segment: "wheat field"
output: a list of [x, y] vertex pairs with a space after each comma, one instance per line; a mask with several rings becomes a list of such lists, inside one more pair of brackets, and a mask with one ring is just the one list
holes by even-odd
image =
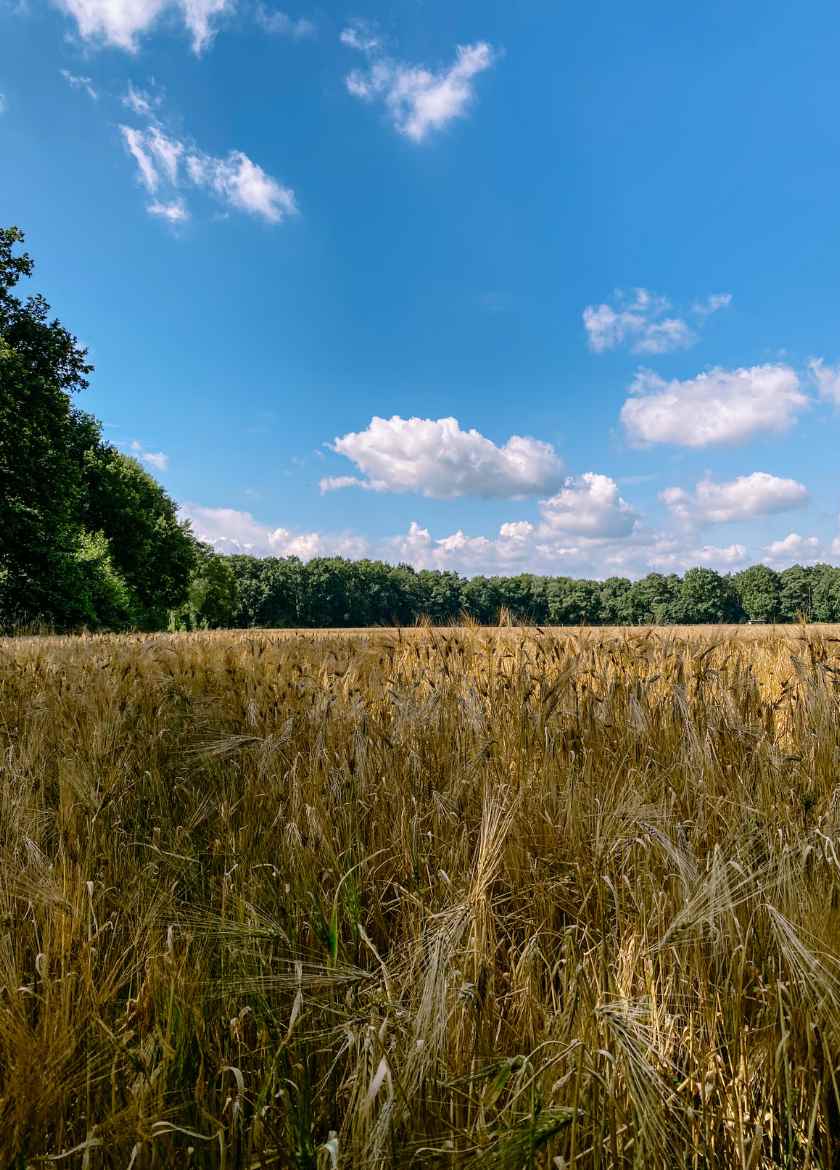
[[4, 640], [0, 650], [0, 1164], [11, 1167], [150, 1168], [586, 1168], [840, 1168], [840, 628], [544, 631], [475, 629], [286, 634], [263, 632]]

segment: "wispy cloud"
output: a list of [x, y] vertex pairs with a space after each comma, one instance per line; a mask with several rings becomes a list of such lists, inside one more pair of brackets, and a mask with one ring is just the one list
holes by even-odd
[[91, 77], [77, 75], [65, 69], [61, 69], [60, 74], [69, 85], [73, 88], [84, 91], [92, 100], [97, 101], [99, 97], [98, 91], [94, 88]]
[[[182, 192], [185, 188], [199, 189], [210, 193], [229, 208], [253, 215], [270, 223], [277, 223], [297, 212], [294, 192], [268, 174], [242, 151], [232, 150], [224, 157], [213, 156], [172, 135], [156, 119], [143, 128], [120, 125], [120, 131], [125, 145], [137, 165], [139, 181], [154, 198], [147, 204], [148, 213], [174, 224], [185, 220], [190, 216]], [[145, 111], [149, 104], [147, 96], [137, 91], [130, 91], [124, 100]]]
[[597, 354], [626, 345], [635, 353], [660, 354], [690, 347], [698, 340], [698, 333], [685, 317], [692, 316], [697, 327], [708, 317], [731, 303], [732, 298], [730, 293], [715, 294], [693, 304], [686, 315], [674, 315], [669, 299], [639, 287], [631, 293], [617, 292], [612, 303], [586, 306], [583, 313], [583, 320], [590, 348]]
[[167, 471], [169, 464], [169, 456], [163, 452], [155, 452], [146, 450], [138, 440], [133, 440], [130, 445], [130, 451], [136, 458], [159, 472]]
[[256, 21], [268, 34], [286, 37], [293, 40], [303, 40], [315, 36], [317, 31], [316, 25], [309, 19], [302, 17], [293, 18], [284, 11], [270, 8], [262, 3], [258, 3], [256, 10]]
[[169, 202], [154, 200], [147, 205], [147, 211], [152, 215], [163, 219], [172, 224], [182, 223], [189, 219], [189, 213], [182, 199], [175, 199]]
[[161, 97], [147, 90], [136, 88], [130, 81], [126, 92], [121, 99], [122, 104], [130, 110], [137, 116], [152, 121], [156, 120], [157, 110], [161, 104]]
[[821, 398], [840, 407], [840, 365], [830, 366], [818, 357], [809, 362], [809, 372], [818, 389]]
[[343, 30], [339, 38], [345, 46], [362, 53], [368, 58], [367, 67], [350, 71], [345, 80], [348, 91], [354, 96], [365, 101], [381, 100], [396, 131], [417, 142], [423, 141], [432, 131], [441, 129], [453, 120], [465, 116], [474, 99], [474, 82], [476, 77], [494, 64], [497, 56], [490, 45], [483, 41], [457, 46], [455, 59], [449, 67], [435, 71], [424, 66], [405, 63], [386, 55], [380, 40], [367, 25], [353, 24]]
[[381, 41], [368, 22], [360, 21], [354, 21], [342, 30], [339, 37], [341, 43], [347, 47], [364, 53], [371, 54], [381, 49]]

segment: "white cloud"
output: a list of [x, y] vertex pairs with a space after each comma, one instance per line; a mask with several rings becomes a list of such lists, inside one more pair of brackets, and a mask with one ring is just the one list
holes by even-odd
[[311, 21], [302, 17], [296, 19], [291, 17], [285, 11], [269, 8], [260, 2], [256, 10], [256, 18], [259, 25], [267, 32], [273, 35], [284, 36], [294, 40], [299, 40], [314, 36], [316, 31], [316, 25]]
[[[189, 217], [182, 197], [177, 193], [179, 188], [188, 185], [210, 191], [228, 206], [257, 216], [274, 224], [297, 211], [293, 191], [279, 183], [241, 151], [232, 150], [225, 159], [211, 156], [168, 135], [156, 121], [143, 130], [121, 125], [120, 130], [126, 145], [137, 165], [141, 182], [152, 195], [165, 188], [168, 198], [155, 200], [147, 207], [150, 213], [177, 223]], [[146, 98], [135, 91], [130, 100], [145, 102]]]
[[1, 91], [0, 94], [0, 115], [4, 114], [8, 108], [8, 105], [6, 97]]
[[[532, 438], [513, 435], [500, 447], [474, 429], [462, 430], [456, 418], [428, 419], [414, 418], [404, 419], [396, 415], [389, 419], [374, 417], [366, 430], [336, 438], [331, 449], [349, 458], [365, 476], [364, 486], [378, 491], [415, 492], [434, 498], [450, 498], [467, 495], [489, 498], [511, 498], [549, 491], [561, 481], [562, 462], [551, 444]], [[322, 490], [349, 486], [354, 477], [336, 477], [322, 481]]]
[[809, 496], [807, 488], [796, 480], [777, 477], [764, 472], [755, 472], [725, 483], [716, 483], [708, 477], [698, 483], [692, 494], [678, 487], [670, 487], [660, 493], [660, 497], [675, 517], [683, 522], [692, 524], [721, 523], [777, 513], [806, 506]]
[[215, 36], [214, 19], [233, 7], [233, 0], [55, 0], [56, 4], [75, 20], [79, 34], [83, 40], [113, 46], [133, 53], [138, 50], [140, 38], [152, 30], [166, 10], [177, 14], [191, 35], [192, 47], [196, 54], [202, 53]]
[[100, 42], [132, 52], [137, 52], [138, 38], [152, 27], [171, 0], [56, 0], [57, 5], [75, 19], [79, 34], [84, 40]]
[[[414, 520], [406, 532], [372, 541], [354, 532], [326, 533], [314, 531], [300, 532], [259, 522], [250, 512], [185, 503], [179, 511], [182, 518], [190, 520], [197, 537], [223, 553], [246, 553], [257, 556], [296, 556], [303, 560], [321, 556], [370, 557], [394, 564], [405, 562], [416, 567], [456, 571], [467, 575], [533, 573], [602, 579], [616, 574], [636, 578], [652, 571], [681, 573], [698, 565], [729, 573], [760, 559], [741, 542], [724, 545], [696, 544], [671, 533], [650, 531], [637, 522], [626, 535], [597, 537], [587, 534], [546, 532], [544, 525], [522, 520], [502, 524], [494, 536], [474, 535], [459, 529], [442, 536], [434, 536], [427, 526]], [[764, 562], [781, 568], [796, 562], [813, 564], [826, 554], [818, 538], [792, 534], [761, 549]], [[840, 556], [840, 537], [835, 543], [833, 552]]]
[[257, 521], [250, 512], [227, 508], [214, 508], [188, 503], [179, 508], [180, 518], [189, 520], [197, 537], [223, 553], [246, 553], [258, 556], [296, 556], [304, 560], [317, 556], [339, 555], [354, 558], [364, 557], [368, 550], [368, 543], [364, 538], [354, 534], [322, 534], [315, 532], [295, 532], [284, 527], [272, 527]]
[[152, 156], [158, 175], [168, 184], [172, 186], [177, 185], [179, 176], [179, 164], [185, 148], [182, 143], [167, 136], [157, 125], [153, 125], [146, 132], [146, 145]]
[[93, 85], [91, 78], [74, 74], [65, 69], [61, 69], [60, 74], [71, 87], [82, 90], [94, 101], [98, 100], [99, 95]]
[[792, 531], [785, 538], [772, 542], [765, 547], [763, 559], [767, 562], [788, 565], [795, 563], [807, 564], [814, 563], [819, 560], [822, 554], [822, 543], [816, 536], [806, 537]]
[[748, 551], [745, 545], [736, 543], [721, 547], [712, 545], [684, 546], [674, 539], [661, 538], [656, 541], [647, 558], [645, 571], [671, 572], [682, 573], [689, 569], [697, 567], [711, 568], [724, 572], [733, 570], [745, 564], [748, 559]]
[[144, 132], [121, 124], [119, 128], [128, 149], [137, 165], [141, 181], [148, 191], [153, 192], [157, 189], [159, 179], [157, 171], [152, 159], [146, 149]]
[[806, 407], [808, 400], [801, 390], [797, 373], [788, 365], [778, 364], [731, 370], [715, 368], [692, 379], [665, 381], [650, 371], [640, 370], [630, 388], [631, 396], [621, 409], [621, 420], [628, 438], [635, 443], [669, 443], [694, 448], [742, 442], [761, 432], [782, 433], [791, 427], [798, 412]]
[[371, 554], [390, 562], [405, 561], [419, 568], [451, 569], [467, 574], [484, 573], [513, 574], [524, 571], [541, 574], [595, 577], [601, 579], [613, 575], [640, 576], [651, 571], [682, 572], [689, 568], [703, 566], [729, 571], [748, 562], [748, 549], [742, 544], [692, 546], [670, 535], [645, 530], [639, 523], [625, 536], [597, 538], [569, 534], [563, 540], [560, 533], [547, 540], [544, 528], [524, 521], [503, 524], [495, 537], [470, 536], [459, 530], [446, 537], [434, 538], [428, 529], [415, 521], [404, 535], [390, 538], [373, 549]]
[[513, 573], [524, 571], [604, 576], [626, 570], [635, 573], [637, 564], [642, 564], [655, 537], [642, 529], [639, 516], [619, 495], [613, 479], [589, 472], [577, 478], [569, 478], [554, 497], [539, 502], [540, 523], [521, 520], [503, 523], [494, 537], [467, 535], [461, 528], [445, 537], [433, 538], [428, 529], [414, 521], [405, 535], [386, 539], [375, 551], [382, 559], [408, 562], [418, 567], [453, 569], [465, 573]]
[[834, 366], [826, 365], [822, 359], [812, 359], [809, 363], [810, 372], [822, 398], [840, 407], [840, 365]]
[[[584, 309], [583, 320], [590, 348], [598, 353], [617, 348], [626, 343], [634, 353], [660, 354], [689, 347], [697, 341], [697, 334], [682, 316], [669, 315], [671, 305], [668, 299], [642, 288], [636, 288], [631, 295], [618, 291], [612, 304], [589, 305]], [[701, 321], [731, 302], [731, 294], [715, 294], [692, 306], [691, 312]]]
[[[635, 578], [652, 571], [681, 573], [698, 565], [729, 573], [761, 559], [780, 568], [797, 561], [811, 563], [825, 558], [826, 549], [817, 538], [792, 534], [759, 550], [738, 542], [722, 545], [701, 542], [691, 530], [659, 531], [647, 527], [638, 512], [620, 496], [616, 482], [606, 475], [589, 473], [565, 479], [554, 496], [538, 501], [536, 522], [523, 518], [510, 520], [488, 535], [459, 528], [435, 536], [427, 525], [414, 519], [406, 532], [370, 540], [356, 532], [301, 532], [260, 522], [250, 512], [185, 504], [181, 515], [191, 520], [196, 534], [222, 552], [245, 552], [260, 556], [297, 556], [304, 560], [317, 556], [371, 557], [393, 564], [405, 562], [420, 568], [451, 570], [467, 575], [533, 573], [602, 579], [615, 574]], [[758, 474], [725, 484], [713, 484], [704, 498], [698, 491], [689, 496], [693, 509], [706, 508], [704, 519], [721, 520], [755, 515], [767, 504], [760, 491], [772, 480], [768, 494], [776, 501], [792, 490], [773, 485], [795, 483]], [[840, 556], [840, 536], [833, 545], [833, 553]]]
[[343, 44], [368, 55], [369, 63], [365, 69], [353, 70], [346, 78], [347, 89], [354, 96], [366, 101], [381, 100], [398, 132], [417, 142], [422, 141], [431, 131], [440, 129], [456, 118], [465, 116], [474, 98], [474, 79], [493, 65], [495, 57], [492, 47], [485, 42], [457, 46], [455, 61], [446, 69], [435, 72], [422, 66], [410, 65], [393, 59], [383, 54], [379, 40], [362, 25], [353, 25], [344, 29], [340, 37]]
[[692, 313], [702, 319], [711, 315], [723, 308], [728, 307], [732, 301], [732, 293], [722, 293], [720, 294], [712, 294], [703, 300], [694, 302], [691, 308]]
[[156, 116], [155, 111], [160, 105], [161, 101], [160, 97], [152, 94], [148, 91], [135, 88], [133, 84], [129, 83], [127, 90], [121, 99], [122, 103], [136, 115], [154, 121]]
[[139, 441], [135, 440], [130, 443], [130, 449], [133, 455], [144, 463], [160, 472], [167, 470], [169, 463], [169, 456], [163, 452], [157, 452], [147, 451]]
[[381, 41], [372, 31], [370, 26], [364, 21], [355, 21], [341, 31], [339, 39], [341, 43], [350, 48], [365, 53], [371, 53], [380, 48]]
[[216, 30], [213, 24], [214, 18], [219, 16], [233, 6], [232, 0], [180, 0], [185, 23], [192, 36], [192, 46], [195, 53], [200, 54], [210, 43], [214, 37]]
[[150, 214], [161, 218], [172, 224], [183, 222], [189, 218], [189, 213], [182, 199], [176, 199], [169, 202], [154, 200], [146, 206]]
[[332, 491], [356, 487], [367, 491], [381, 491], [386, 490], [385, 485], [380, 482], [368, 481], [355, 476], [347, 475], [322, 477], [319, 481], [319, 487], [322, 494]]
[[539, 533], [542, 538], [560, 535], [592, 539], [613, 539], [628, 536], [633, 532], [639, 519], [638, 513], [620, 496], [616, 482], [608, 476], [594, 473], [586, 473], [577, 478], [569, 477], [560, 491], [551, 498], [540, 501], [541, 523]]
[[211, 190], [224, 202], [235, 208], [260, 217], [273, 224], [296, 213], [297, 209], [293, 190], [279, 183], [241, 151], [232, 150], [225, 159], [196, 152], [191, 153], [186, 160], [187, 173], [194, 184]]

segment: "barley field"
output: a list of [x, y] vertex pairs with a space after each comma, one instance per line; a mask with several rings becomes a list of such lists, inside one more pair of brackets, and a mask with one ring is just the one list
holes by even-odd
[[0, 1166], [131, 1169], [201, 1167], [325, 1170], [469, 1167], [473, 1170], [840, 1167], [840, 627], [590, 630], [469, 629], [288, 634], [265, 632], [6, 640], [0, 643]]

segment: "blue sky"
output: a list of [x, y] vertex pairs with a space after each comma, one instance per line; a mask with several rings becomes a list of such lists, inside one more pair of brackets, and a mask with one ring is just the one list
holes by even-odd
[[0, 10], [0, 222], [22, 225], [37, 263], [36, 285], [89, 349], [97, 372], [81, 404], [104, 420], [107, 437], [143, 459], [182, 506], [198, 534], [224, 549], [273, 553], [370, 555], [469, 572], [625, 573], [840, 559], [840, 345], [838, 284], [840, 156], [840, 15], [827, 2], [797, 6], [709, 3], [700, 7], [423, 2], [276, 6], [265, 0], [6, 0]]

